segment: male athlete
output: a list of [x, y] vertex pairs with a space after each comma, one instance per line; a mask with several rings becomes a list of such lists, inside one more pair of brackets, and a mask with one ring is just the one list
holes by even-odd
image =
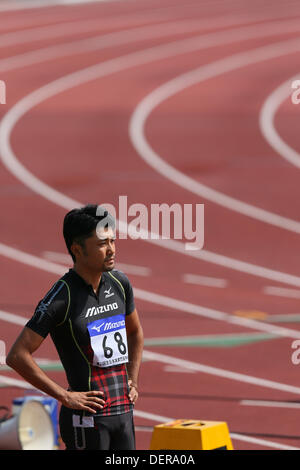
[[[26, 325], [7, 356], [7, 364], [14, 369], [26, 380], [37, 388], [61, 402], [60, 422], [60, 433], [67, 450], [135, 450], [135, 439], [133, 417], [133, 408], [138, 396], [138, 377], [143, 347], [143, 332], [135, 306], [132, 287], [126, 275], [114, 269], [115, 255], [115, 220], [100, 206], [88, 205], [82, 208], [72, 210], [65, 216], [63, 232], [67, 248], [75, 265], [52, 286], [50, 290], [38, 304], [34, 314]], [[40, 368], [31, 356], [39, 347], [48, 334], [50, 333], [66, 373], [69, 385], [67, 391], [49, 378]]]

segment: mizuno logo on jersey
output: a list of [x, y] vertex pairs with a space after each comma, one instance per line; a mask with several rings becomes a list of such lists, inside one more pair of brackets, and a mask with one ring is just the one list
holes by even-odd
[[99, 333], [101, 329], [105, 324], [105, 322], [100, 325], [98, 326], [94, 326], [90, 329], [95, 330]]
[[86, 313], [85, 318], [89, 317], [106, 312], [118, 309], [118, 305], [117, 302], [114, 302], [114, 303], [102, 306], [94, 307], [89, 308]]
[[112, 291], [111, 293], [112, 285], [109, 289], [104, 291], [105, 295], [106, 293], [105, 298], [107, 298], [114, 295], [114, 294]]
[[125, 320], [120, 320], [122, 321], [114, 322], [109, 322], [105, 324], [104, 331], [107, 331], [113, 329], [120, 328], [125, 326]]
[[90, 329], [95, 330], [99, 333], [100, 333], [103, 326], [104, 326], [103, 330], [101, 331], [108, 331], [112, 329], [121, 328], [123, 328], [125, 325], [125, 320], [119, 320], [121, 321], [113, 322], [108, 322], [106, 323], [104, 322], [97, 326], [94, 326]]

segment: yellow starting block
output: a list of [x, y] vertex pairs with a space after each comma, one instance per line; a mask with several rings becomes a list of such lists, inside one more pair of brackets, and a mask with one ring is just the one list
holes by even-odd
[[172, 450], [233, 450], [233, 448], [227, 424], [225, 422], [209, 421], [205, 421], [185, 420], [181, 419], [167, 423], [154, 426], [150, 447], [150, 450], [161, 450], [165, 449]]

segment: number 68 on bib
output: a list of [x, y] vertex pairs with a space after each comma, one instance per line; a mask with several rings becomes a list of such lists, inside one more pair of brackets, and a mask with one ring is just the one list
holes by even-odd
[[125, 314], [119, 314], [92, 322], [87, 325], [88, 331], [90, 336], [91, 344], [94, 353], [93, 360], [93, 365], [100, 367], [108, 367], [128, 362], [128, 349], [125, 322]]

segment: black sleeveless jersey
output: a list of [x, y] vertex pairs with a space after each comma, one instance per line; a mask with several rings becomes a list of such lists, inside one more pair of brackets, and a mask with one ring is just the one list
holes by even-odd
[[45, 296], [38, 304], [32, 318], [27, 322], [26, 326], [45, 338], [50, 333], [66, 373], [70, 389], [76, 391], [100, 390], [104, 392], [105, 407], [96, 414], [107, 415], [115, 415], [130, 411], [133, 406], [130, 402], [126, 364], [128, 360], [128, 350], [125, 323], [127, 315], [131, 314], [135, 309], [133, 292], [130, 282], [125, 274], [117, 270], [102, 273], [98, 295], [96, 295], [91, 285], [88, 284], [71, 268], [65, 275], [56, 282]]

